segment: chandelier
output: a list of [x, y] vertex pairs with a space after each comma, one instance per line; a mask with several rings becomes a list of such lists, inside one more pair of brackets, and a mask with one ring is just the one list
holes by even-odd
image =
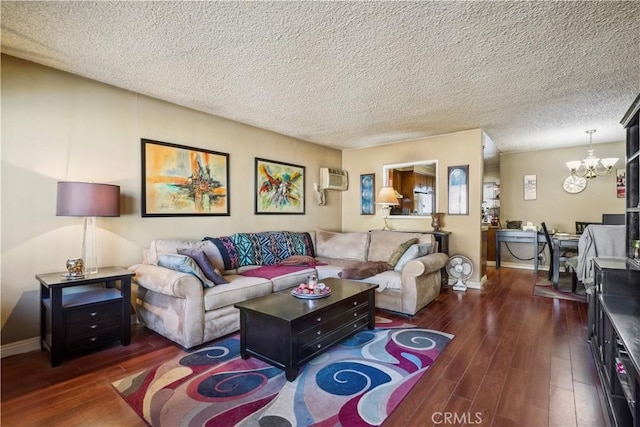
[[612, 173], [612, 169], [619, 158], [606, 158], [600, 159], [594, 156], [594, 151], [592, 147], [592, 135], [597, 131], [594, 129], [585, 131], [589, 134], [590, 142], [587, 157], [581, 161], [577, 161], [577, 160], [566, 162], [566, 166], [570, 169], [572, 175], [582, 177], [589, 179], [595, 178], [603, 175]]

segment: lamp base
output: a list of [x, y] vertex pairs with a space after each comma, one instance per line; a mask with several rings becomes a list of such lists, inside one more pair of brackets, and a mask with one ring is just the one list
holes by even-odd
[[84, 264], [84, 274], [96, 274], [98, 271], [97, 262], [97, 244], [96, 221], [96, 217], [85, 217], [84, 220], [83, 246]]

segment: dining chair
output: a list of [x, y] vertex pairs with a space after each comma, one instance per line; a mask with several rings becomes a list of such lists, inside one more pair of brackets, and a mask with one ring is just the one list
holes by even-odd
[[[553, 242], [546, 225], [545, 222], [541, 222], [541, 226], [549, 249], [550, 258], [549, 263], [549, 270], [548, 279], [552, 281], [553, 271], [553, 265], [554, 253]], [[565, 270], [566, 268], [566, 263], [568, 259], [577, 256], [576, 252], [570, 251], [562, 251], [559, 255], [559, 265], [565, 264]], [[575, 269], [573, 269], [572, 274], [576, 275]]]
[[589, 225], [594, 224], [600, 224], [602, 223], [594, 222], [587, 222], [575, 221], [576, 234], [578, 234], [578, 235], [583, 233], [585, 228]]

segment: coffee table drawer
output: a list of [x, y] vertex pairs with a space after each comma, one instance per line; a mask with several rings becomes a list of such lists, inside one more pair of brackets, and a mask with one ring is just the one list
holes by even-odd
[[319, 313], [307, 319], [302, 320], [298, 325], [298, 330], [303, 331], [329, 321], [329, 319], [333, 318], [342, 314], [347, 310], [367, 305], [368, 301], [367, 295], [360, 295], [353, 297], [339, 303], [329, 309]]
[[298, 341], [299, 345], [303, 346], [318, 340], [331, 333], [342, 326], [347, 324], [355, 319], [367, 314], [369, 310], [369, 304], [365, 303], [357, 306], [346, 311], [335, 313], [333, 317], [323, 316], [324, 318], [321, 323], [316, 322], [312, 327], [302, 331], [298, 335]]
[[368, 315], [365, 311], [360, 316], [346, 324], [338, 329], [335, 329], [317, 340], [306, 345], [299, 346], [298, 355], [298, 359], [299, 363], [303, 363], [317, 354], [332, 346], [342, 340], [358, 331], [362, 330], [368, 327]]

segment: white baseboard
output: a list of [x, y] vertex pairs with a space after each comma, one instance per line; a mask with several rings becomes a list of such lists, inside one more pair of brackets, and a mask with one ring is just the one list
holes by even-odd
[[3, 358], [10, 356], [40, 350], [40, 341], [39, 337], [35, 337], [24, 340], [3, 345], [0, 348], [0, 357]]
[[[41, 350], [39, 337], [34, 337], [22, 341], [14, 342], [0, 346], [0, 358], [11, 356], [28, 352]], [[137, 317], [134, 313], [131, 316], [131, 324], [134, 325], [138, 323]]]

